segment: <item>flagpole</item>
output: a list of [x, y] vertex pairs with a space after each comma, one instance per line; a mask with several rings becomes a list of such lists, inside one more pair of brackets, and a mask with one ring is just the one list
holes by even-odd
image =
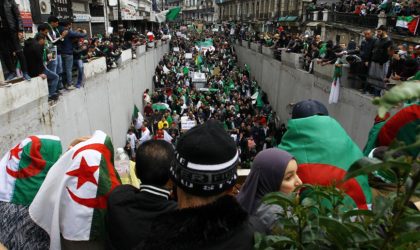
[[118, 12], [118, 25], [119, 27], [122, 23], [121, 10], [120, 4], [120, 0], [117, 1], [118, 6], [117, 4]]
[[419, 25], [420, 19], [420, 17], [417, 17], [416, 24], [416, 26], [414, 30], [413, 35], [415, 36]]

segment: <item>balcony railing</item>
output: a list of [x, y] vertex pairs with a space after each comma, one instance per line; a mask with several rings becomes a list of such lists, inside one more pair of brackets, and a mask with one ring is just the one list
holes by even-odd
[[351, 25], [353, 26], [357, 26], [369, 28], [376, 28], [378, 25], [378, 16], [376, 15], [372, 15], [360, 16], [355, 14], [349, 13], [332, 12], [331, 15], [331, 21], [333, 22]]

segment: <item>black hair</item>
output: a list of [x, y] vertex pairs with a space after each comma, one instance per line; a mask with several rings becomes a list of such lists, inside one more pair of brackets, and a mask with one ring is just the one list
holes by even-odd
[[45, 40], [46, 39], [45, 35], [41, 34], [42, 33], [37, 33], [34, 38], [36, 41]]
[[49, 16], [47, 22], [50, 23], [55, 22], [59, 22], [59, 19], [55, 16]]
[[50, 29], [48, 24], [42, 23], [44, 24], [40, 24], [37, 29], [39, 33], [40, 32], [44, 30], [49, 30]]
[[148, 185], [159, 186], [163, 186], [167, 183], [169, 179], [169, 175], [170, 167], [175, 157], [173, 146], [169, 143], [163, 140], [150, 140], [142, 144], [137, 151], [136, 156], [136, 173], [137, 177], [141, 180], [142, 184]]

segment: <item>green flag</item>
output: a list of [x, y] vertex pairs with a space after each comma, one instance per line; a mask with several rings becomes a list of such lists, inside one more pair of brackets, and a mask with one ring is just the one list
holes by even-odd
[[139, 110], [137, 106], [135, 105], [134, 104], [134, 109], [132, 115], [132, 119], [135, 120], [138, 118], [139, 114]]
[[62, 151], [61, 141], [58, 137], [49, 135], [40, 135], [36, 136], [30, 136], [18, 144], [8, 152], [5, 155], [0, 162], [0, 201], [10, 202], [16, 204], [25, 205], [29, 205], [33, 200], [49, 171], [61, 155]]
[[305, 118], [288, 120], [288, 129], [283, 137], [279, 148], [287, 151], [295, 157], [299, 165], [298, 174], [303, 183], [310, 184], [327, 186], [328, 185], [338, 184], [337, 187], [344, 190], [354, 201], [359, 209], [368, 209], [368, 204], [371, 204], [372, 198], [367, 176], [359, 176], [342, 183], [338, 183], [343, 179], [351, 165], [364, 156], [361, 151], [337, 121], [328, 116], [313, 116]]
[[176, 8], [169, 9], [169, 10], [166, 14], [166, 20], [168, 21], [172, 21], [176, 19], [179, 15], [180, 11], [181, 13], [181, 8], [179, 7], [174, 7]]

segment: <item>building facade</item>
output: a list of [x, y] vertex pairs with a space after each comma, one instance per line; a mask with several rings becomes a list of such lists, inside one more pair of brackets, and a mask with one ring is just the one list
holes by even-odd
[[292, 16], [301, 17], [304, 11], [304, 4], [311, 1], [299, 0], [218, 0], [217, 2], [219, 6], [219, 13], [221, 21], [231, 21], [235, 20], [248, 21], [279, 21], [279, 18], [284, 17]]
[[197, 21], [209, 23], [217, 22], [219, 19], [219, 6], [217, 5], [215, 0], [184, 0], [183, 3], [182, 16], [184, 21], [188, 22], [192, 22]]

